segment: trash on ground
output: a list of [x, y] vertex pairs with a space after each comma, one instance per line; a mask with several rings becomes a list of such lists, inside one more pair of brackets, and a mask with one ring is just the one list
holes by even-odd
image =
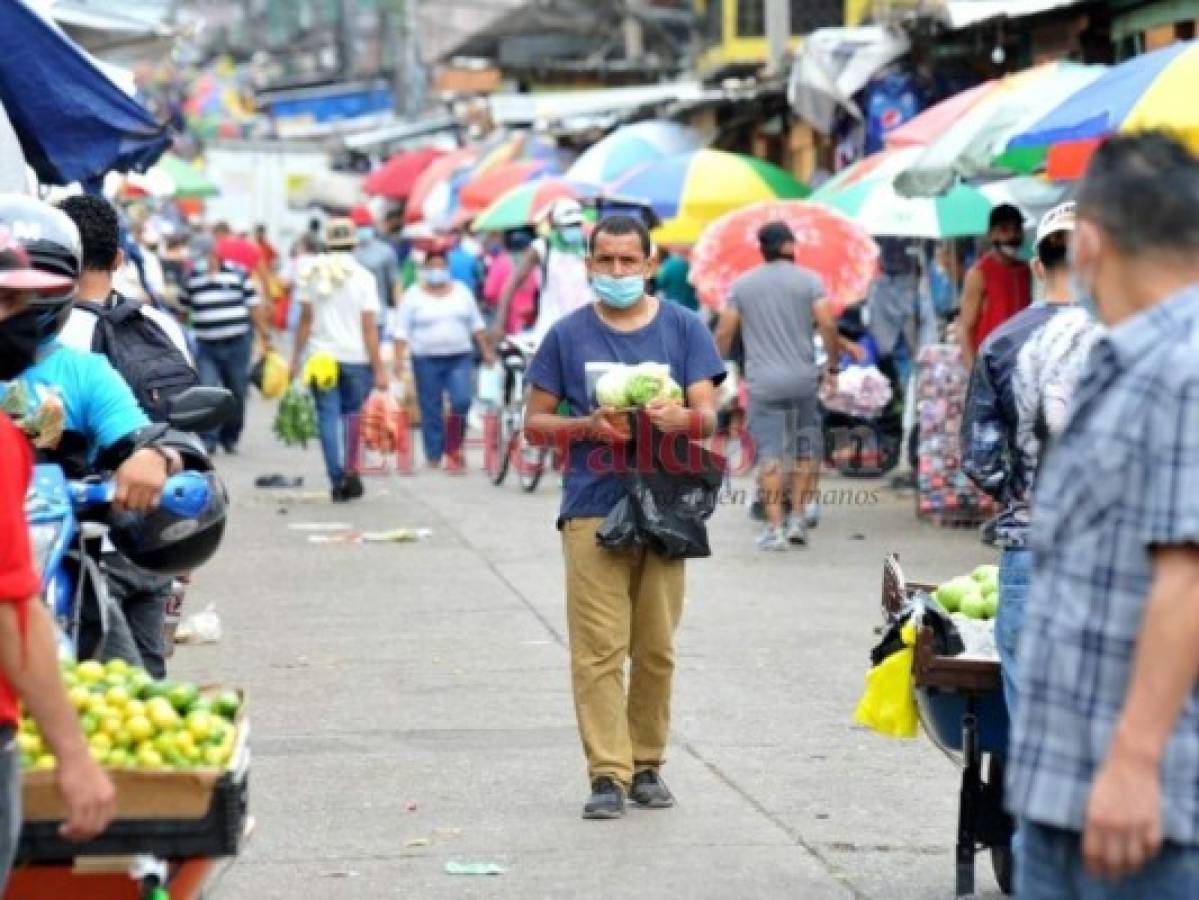
[[301, 476], [287, 476], [281, 473], [274, 473], [260, 476], [255, 479], [255, 486], [259, 488], [299, 488], [303, 486], [305, 479]]
[[410, 813], [415, 812], [418, 808], [418, 804], [413, 801], [409, 801], [405, 806], [405, 810]]
[[222, 626], [219, 616], [211, 604], [201, 612], [192, 615], [181, 622], [176, 631], [175, 640], [176, 644], [194, 644], [215, 643], [220, 641], [222, 636]]
[[350, 523], [336, 522], [293, 522], [288, 524], [288, 528], [295, 531], [319, 533], [336, 532], [352, 530], [354, 526]]
[[397, 528], [389, 530], [376, 532], [349, 531], [340, 533], [318, 534], [310, 534], [308, 538], [310, 543], [323, 544], [399, 543], [408, 543], [421, 541], [432, 535], [432, 530], [427, 528]]
[[446, 874], [453, 875], [479, 876], [502, 875], [506, 873], [506, 868], [495, 863], [464, 863], [453, 861], [447, 861], [444, 866]]
[[344, 869], [342, 870], [330, 870], [321, 873], [321, 877], [330, 878], [351, 878], [358, 877], [360, 873], [354, 870]]
[[404, 846], [406, 848], [414, 848], [431, 846], [432, 842], [429, 838], [416, 838], [405, 841]]

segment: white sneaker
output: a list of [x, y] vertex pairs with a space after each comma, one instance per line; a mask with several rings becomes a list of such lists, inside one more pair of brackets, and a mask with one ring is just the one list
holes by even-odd
[[782, 528], [776, 528], [768, 526], [759, 536], [756, 541], [756, 545], [759, 550], [771, 552], [786, 551], [790, 547]]
[[785, 539], [790, 545], [799, 546], [806, 546], [808, 538], [807, 533], [807, 528], [803, 517], [793, 514], [787, 518], [785, 530]]
[[805, 523], [808, 528], [814, 528], [818, 526], [821, 515], [821, 508], [818, 500], [812, 500], [804, 507], [804, 519]]

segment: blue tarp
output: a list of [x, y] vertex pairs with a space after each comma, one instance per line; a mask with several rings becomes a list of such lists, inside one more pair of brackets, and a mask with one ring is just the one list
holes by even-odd
[[0, 0], [0, 99], [18, 137], [27, 161], [44, 184], [95, 183], [108, 171], [143, 171], [157, 160], [172, 142], [168, 129], [96, 67], [85, 52], [26, 5], [22, 0]]

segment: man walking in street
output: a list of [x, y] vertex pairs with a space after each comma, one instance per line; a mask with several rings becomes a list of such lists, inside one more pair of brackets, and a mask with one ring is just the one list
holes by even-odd
[[354, 255], [358, 262], [371, 273], [375, 281], [379, 299], [380, 323], [388, 310], [397, 306], [399, 278], [399, 262], [395, 251], [390, 244], [380, 238], [370, 208], [360, 206], [351, 211], [351, 218], [357, 229], [357, 244]]
[[[758, 240], [764, 263], [735, 281], [717, 327], [716, 339], [722, 353], [727, 356], [739, 329], [744, 345], [749, 404], [747, 424], [759, 468], [759, 488], [768, 522], [757, 543], [761, 550], [780, 551], [807, 544], [807, 527], [816, 523], [805, 519], [804, 509], [818, 498], [818, 472], [823, 453], [823, 434], [818, 402], [819, 373], [815, 358], [814, 335], [818, 328], [827, 351], [826, 378], [836, 378], [842, 348], [850, 346], [841, 340], [819, 276], [795, 264], [795, 235], [784, 222], [771, 222], [759, 229]], [[790, 472], [792, 512], [784, 521], [784, 484]]]
[[193, 273], [184, 283], [181, 304], [191, 312], [191, 324], [196, 340], [196, 361], [201, 381], [205, 385], [224, 387], [233, 393], [236, 406], [234, 412], [218, 431], [203, 436], [210, 453], [219, 443], [228, 454], [235, 453], [244, 426], [245, 404], [253, 342], [253, 330], [257, 330], [265, 346], [270, 347], [269, 322], [249, 272], [233, 263], [223, 262], [217, 254], [213, 238], [202, 234], [193, 241]]
[[[645, 408], [649, 421], [661, 432], [683, 432], [700, 440], [715, 429], [715, 389], [725, 372], [709, 332], [694, 314], [646, 294], [646, 280], [654, 275], [653, 250], [648, 230], [633, 217], [614, 216], [600, 221], [591, 238], [588, 265], [596, 300], [561, 318], [548, 332], [527, 372], [532, 387], [525, 415], [526, 435], [533, 444], [569, 446], [569, 457], [559, 520], [566, 570], [567, 612], [575, 705], [592, 791], [583, 811], [584, 818], [605, 819], [623, 816], [625, 795], [648, 808], [671, 807], [675, 800], [660, 776], [668, 736], [674, 660], [673, 637], [683, 609], [684, 561], [665, 559], [646, 547], [613, 552], [597, 546], [597, 529], [625, 492], [616, 458], [630, 437], [627, 414], [594, 407], [586, 373], [604, 365], [654, 362], [668, 365], [673, 379], [684, 388], [686, 405], [657, 399]], [[625, 661], [632, 656], [627, 694], [624, 683]], [[569, 408], [566, 415], [557, 414], [563, 400]]]
[[291, 362], [291, 381], [297, 379], [307, 348], [332, 356], [337, 361], [337, 383], [329, 389], [312, 388], [316, 404], [321, 445], [334, 502], [346, 502], [363, 496], [363, 486], [358, 472], [356, 419], [372, 388], [386, 392], [389, 380], [380, 355], [379, 336], [380, 299], [374, 277], [354, 257], [357, 230], [349, 218], [335, 218], [326, 223], [325, 252], [312, 259], [298, 275], [301, 314]]
[[1033, 272], [1043, 287], [1044, 300], [1016, 315], [992, 334], [983, 345], [973, 373], [962, 429], [963, 467], [968, 476], [1004, 506], [995, 524], [998, 545], [1002, 548], [999, 575], [999, 607], [996, 623], [996, 636], [1002, 667], [1005, 697], [1010, 716], [1016, 712], [1017, 645], [1030, 584], [1032, 553], [1027, 547], [1032, 489], [1047, 442], [1063, 431], [1068, 407], [1092, 346], [1101, 329], [1088, 312], [1076, 304], [1069, 271], [1068, 247], [1075, 225], [1075, 203], [1060, 204], [1044, 216], [1037, 231]]
[[1031, 275], [1029, 265], [1019, 258], [1023, 242], [1024, 217], [1019, 209], [1009, 204], [1000, 204], [990, 212], [988, 234], [992, 247], [969, 271], [964, 279], [958, 324], [958, 335], [963, 362], [968, 372], [972, 369], [979, 349], [991, 332], [1031, 303]]
[[1160, 133], [1112, 137], [1097, 150], [1077, 195], [1077, 218], [1072, 246], [1074, 277], [1083, 303], [1092, 304], [1110, 331], [1096, 341], [1062, 433], [1046, 458], [1037, 487], [1032, 529], [1033, 579], [1018, 654], [1019, 700], [1008, 762], [1007, 802], [1020, 821], [1021, 852], [1017, 867], [1017, 894], [1024, 900], [1155, 898], [1199, 898], [1199, 215], [1199, 163], [1182, 144]]

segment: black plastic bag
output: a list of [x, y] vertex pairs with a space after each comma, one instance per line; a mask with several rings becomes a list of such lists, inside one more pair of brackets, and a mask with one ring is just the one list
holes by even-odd
[[706, 521], [715, 510], [724, 476], [725, 461], [701, 446], [690, 441], [685, 433], [664, 434], [648, 427], [638, 429], [639, 440], [645, 445], [622, 475], [627, 493], [611, 511], [597, 532], [598, 545], [610, 550], [646, 547], [666, 559], [701, 558], [711, 556]]

